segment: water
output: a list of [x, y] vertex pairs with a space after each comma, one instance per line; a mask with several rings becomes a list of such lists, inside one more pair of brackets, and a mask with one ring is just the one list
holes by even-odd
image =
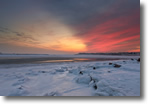
[[96, 61], [103, 61], [114, 60], [118, 60], [116, 59], [108, 59], [94, 58], [74, 58], [70, 59], [66, 59], [68, 60], [63, 59], [57, 60], [59, 59], [54, 60], [50, 60], [38, 61], [40, 63], [56, 63], [69, 62], [83, 62]]
[[0, 58], [0, 64], [18, 64], [33, 63], [55, 63], [70, 62], [82, 62], [97, 61], [101, 61], [114, 60], [118, 60], [122, 58], [109, 58], [105, 57], [101, 58], [81, 58], [67, 57], [60, 57], [56, 56], [58, 57], [29, 57], [31, 58], [27, 57], [22, 57], [24, 58], [20, 57], [10, 57], [10, 58], [8, 57], [4, 58]]
[[38, 62], [47, 63], [49, 62], [50, 63], [54, 62], [52, 63], [61, 62], [72, 62], [85, 61], [91, 61], [93, 59], [83, 58], [72, 58], [74, 59], [63, 60], [65, 59], [55, 60], [50, 60], [40, 61]]

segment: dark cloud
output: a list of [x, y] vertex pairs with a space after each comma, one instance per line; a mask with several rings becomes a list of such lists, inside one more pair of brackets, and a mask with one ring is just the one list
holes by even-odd
[[75, 24], [79, 24], [85, 22], [86, 22], [91, 18], [95, 19], [99, 19], [99, 21], [97, 22], [93, 22], [90, 24], [88, 24], [88, 27], [91, 27], [91, 25], [97, 25], [102, 23], [106, 21], [107, 20], [119, 17], [120, 16], [125, 16], [130, 14], [136, 10], [134, 9], [140, 8], [139, 1], [140, 0], [106, 0], [108, 1], [104, 0], [65, 0], [59, 1], [55, 0], [51, 3], [49, 3], [50, 1], [46, 4], [49, 4], [46, 9], [50, 10], [48, 11], [50, 12], [65, 20], [68, 23], [73, 25]]
[[115, 2], [117, 1], [115, 0], [108, 0], [107, 2], [103, 0], [61, 0], [63, 1], [58, 0], [54, 0], [48, 1], [46, 0], [46, 4], [48, 5], [44, 5], [44, 8], [47, 10], [51, 13], [55, 15], [60, 18], [62, 18], [66, 22], [73, 25], [74, 24], [79, 24], [81, 22], [87, 21], [87, 19], [89, 19], [91, 17], [95, 16], [97, 14], [101, 14], [101, 12], [106, 11], [108, 9], [109, 5], [114, 3]]
[[[60, 19], [61, 19], [66, 23], [70, 25], [74, 25], [82, 23], [87, 21], [91, 18], [98, 18], [99, 16], [100, 20], [97, 24], [106, 21], [107, 19], [111, 19], [118, 16], [125, 16], [131, 13], [135, 9], [139, 8], [139, 0], [95, 0], [15, 0], [11, 1], [7, 0], [2, 0], [0, 1], [0, 5], [1, 23], [4, 19], [4, 22], [16, 22], [20, 19], [36, 18], [35, 16], [30, 16], [30, 14], [27, 14], [27, 10], [29, 12], [33, 10], [35, 11], [31, 14], [34, 15], [34, 12], [40, 10], [45, 11], [45, 12], [53, 15]], [[88, 24], [88, 26], [92, 25], [93, 24], [93, 25], [96, 23], [92, 23], [92, 24]], [[111, 14], [109, 17], [106, 15]], [[104, 16], [105, 13], [109, 13], [105, 15]], [[24, 14], [25, 12], [25, 16]]]
[[5, 31], [0, 29], [0, 32], [4, 33], [8, 33]]
[[[40, 43], [34, 38], [33, 37], [33, 36], [25, 34], [25, 33], [12, 30], [8, 28], [4, 27], [0, 27], [0, 32], [4, 33], [2, 34], [0, 34], [0, 35], [4, 35], [2, 36], [7, 35], [7, 37], [3, 37], [3, 39], [8, 39], [9, 37], [10, 40], [19, 41], [25, 42], [36, 43], [34, 44]], [[8, 36], [11, 35], [11, 37]], [[12, 35], [13, 35], [13, 36], [12, 37]]]
[[25, 41], [33, 43], [38, 43], [36, 39], [34, 38], [33, 37], [33, 36], [25, 34], [26, 33], [20, 32], [13, 32], [17, 37], [16, 38], [22, 41]]
[[8, 33], [9, 31], [9, 29], [8, 28], [0, 27], [0, 32], [4, 33]]
[[24, 33], [15, 32], [11, 32], [13, 33], [17, 36], [21, 36], [20, 37], [24, 35]]

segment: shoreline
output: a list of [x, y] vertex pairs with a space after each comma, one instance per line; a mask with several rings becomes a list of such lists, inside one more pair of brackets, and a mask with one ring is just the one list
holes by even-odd
[[86, 62], [99, 61], [103, 61], [118, 60], [126, 60], [131, 58], [83, 58], [79, 57], [81, 58], [67, 57], [41, 57], [39, 58], [20, 58], [12, 59], [14, 58], [6, 59], [0, 59], [0, 64], [22, 64], [37, 63], [55, 63], [70, 62]]
[[[140, 96], [140, 63], [135, 60], [125, 60], [125, 62], [122, 60], [118, 60], [116, 61], [112, 61], [113, 65], [114, 64], [118, 64], [122, 66], [120, 67], [116, 68], [112, 65], [108, 65], [111, 61], [89, 62], [76, 62], [56, 64], [52, 63], [42, 64], [24, 64], [16, 64], [7, 65], [9, 64], [1, 65], [0, 64], [1, 72], [0, 80], [2, 84], [0, 86], [0, 95], [3, 96], [53, 96], [54, 93], [56, 97], [57, 96]], [[93, 86], [96, 85], [96, 87]], [[94, 69], [95, 66], [95, 71]]]
[[61, 58], [29, 58], [15, 59], [0, 59], [0, 64], [21, 64], [36, 63], [57, 63], [61, 62], [59, 63], [64, 62], [88, 62], [91, 61], [89, 62], [96, 61], [102, 61], [117, 60], [122, 60], [118, 58], [106, 58], [108, 59], [104, 58], [65, 58], [59, 57]]

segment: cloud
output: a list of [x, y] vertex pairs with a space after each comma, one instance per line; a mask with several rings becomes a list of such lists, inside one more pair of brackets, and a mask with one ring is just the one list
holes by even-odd
[[29, 44], [27, 43], [34, 44], [38, 44], [38, 41], [30, 35], [25, 34], [25, 33], [14, 30], [4, 27], [0, 27], [0, 32], [2, 32], [2, 34], [0, 34], [0, 38], [1, 36], [0, 40], [1, 42], [0, 43], [4, 43], [15, 44], [25, 43]]
[[[112, 7], [110, 11], [109, 9], [108, 12], [105, 12], [101, 15], [103, 16], [97, 16], [94, 18], [90, 19], [85, 23], [78, 25], [75, 29], [79, 31], [77, 35], [76, 33], [76, 36], [83, 39], [89, 50], [89, 52], [120, 52], [124, 51], [135, 50], [140, 51], [140, 48], [136, 48], [136, 47], [140, 47], [140, 9], [139, 4], [132, 1], [132, 2], [123, 3], [119, 5], [115, 6], [114, 4], [109, 6]], [[129, 4], [133, 2], [134, 8], [129, 7]], [[138, 40], [136, 41], [133, 44], [133, 40]], [[126, 8], [124, 7], [127, 5], [128, 5]], [[137, 4], [137, 8], [136, 6]], [[122, 46], [121, 44], [122, 42]]]
[[72, 51], [76, 50], [79, 51], [98, 52], [121, 51], [138, 50], [140, 37], [140, 0], [107, 0], [109, 1], [101, 0], [42, 0], [16, 0], [9, 2], [6, 0], [0, 0], [0, 27], [10, 27], [8, 28], [0, 28], [0, 42], [6, 42], [12, 44], [39, 48], [46, 49], [51, 49], [59, 51], [60, 50], [68, 51]]
[[0, 32], [4, 33], [8, 33], [9, 31], [9, 29], [8, 28], [0, 27]]

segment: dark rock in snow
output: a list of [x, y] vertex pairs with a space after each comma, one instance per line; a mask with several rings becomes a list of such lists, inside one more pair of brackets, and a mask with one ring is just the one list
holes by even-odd
[[46, 71], [39, 71], [39, 73], [46, 73]]
[[96, 84], [92, 87], [96, 90], [97, 90], [97, 86]]
[[47, 93], [44, 95], [42, 96], [61, 96], [61, 94], [57, 92], [50, 92], [52, 93]]
[[140, 58], [138, 58], [137, 61], [140, 62]]
[[45, 71], [41, 71], [43, 73], [47, 73]]
[[111, 73], [111, 71], [108, 71], [108, 73]]
[[83, 72], [81, 70], [79, 74], [83, 75]]
[[112, 63], [109, 63], [109, 65], [112, 65]]
[[121, 65], [115, 64], [114, 63], [114, 67], [117, 68], [121, 67]]
[[97, 67], [93, 67], [94, 71], [96, 68]]
[[21, 87], [17, 88], [21, 90], [23, 88]]
[[135, 59], [130, 59], [133, 60]]

